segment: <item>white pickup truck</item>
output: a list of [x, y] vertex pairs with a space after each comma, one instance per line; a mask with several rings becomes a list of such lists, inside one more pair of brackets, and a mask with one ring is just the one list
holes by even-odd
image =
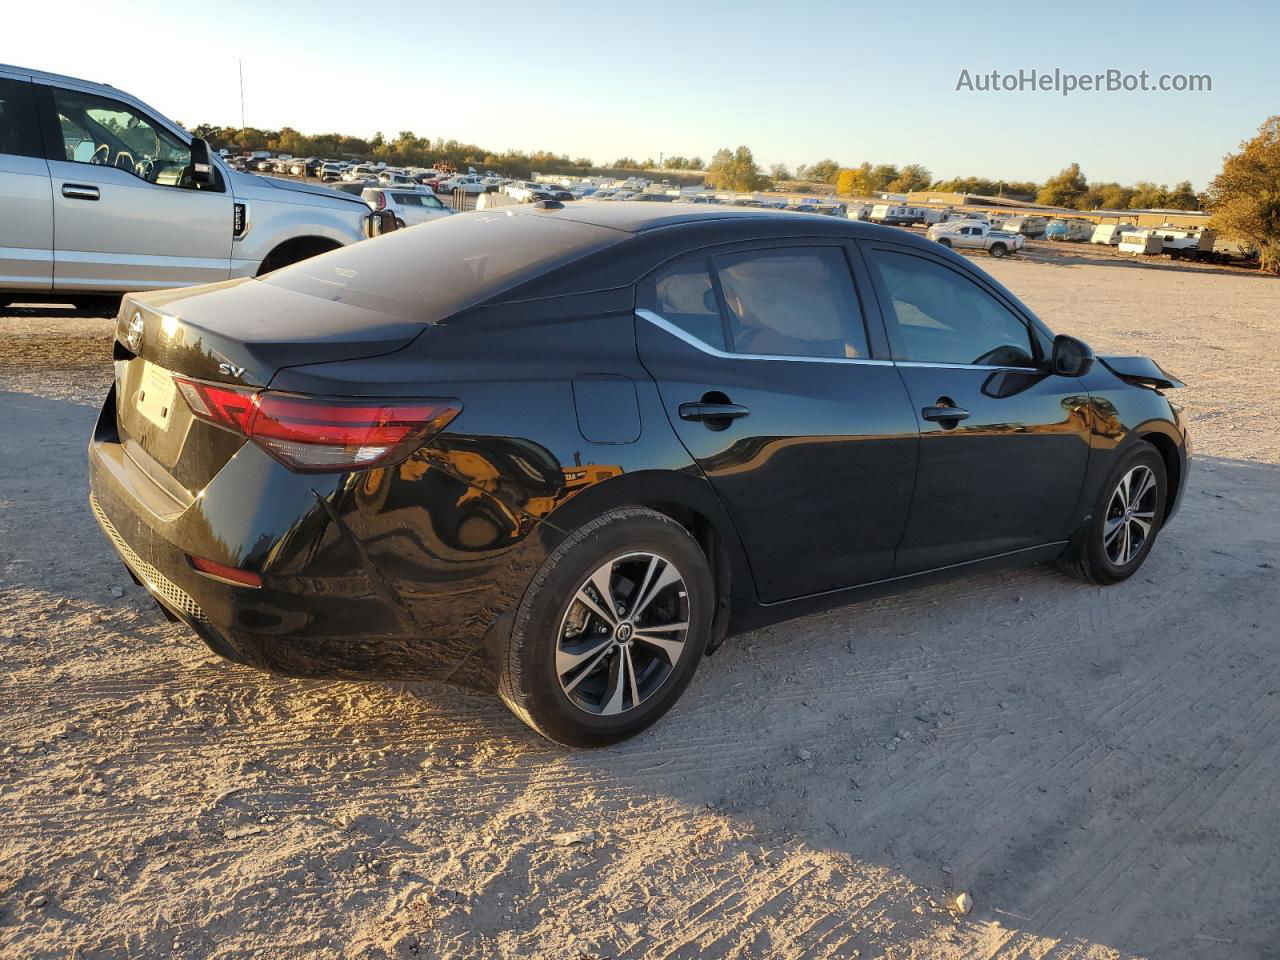
[[927, 232], [928, 238], [949, 248], [964, 249], [985, 249], [994, 257], [1001, 257], [1021, 249], [1026, 239], [1020, 234], [994, 229], [987, 222], [974, 220], [953, 220], [931, 226]]
[[9, 302], [56, 301], [110, 310], [123, 292], [185, 286], [258, 275], [394, 227], [357, 197], [326, 188], [234, 171], [208, 145], [133, 96], [106, 85], [0, 64], [0, 307]]

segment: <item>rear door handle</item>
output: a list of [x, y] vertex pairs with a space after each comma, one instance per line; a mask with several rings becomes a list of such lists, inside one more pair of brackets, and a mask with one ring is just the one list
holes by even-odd
[[66, 183], [62, 185], [61, 191], [63, 196], [70, 199], [75, 199], [97, 201], [100, 197], [100, 192], [98, 186]]
[[728, 421], [749, 415], [749, 409], [742, 405], [730, 403], [687, 402], [680, 404], [678, 411], [680, 418], [687, 421]]
[[925, 406], [920, 413], [923, 419], [934, 422], [958, 422], [968, 418], [970, 414], [969, 410], [953, 406], [933, 406]]

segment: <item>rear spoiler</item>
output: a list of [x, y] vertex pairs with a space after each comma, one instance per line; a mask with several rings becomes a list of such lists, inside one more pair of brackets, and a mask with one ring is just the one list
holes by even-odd
[[1171, 375], [1150, 358], [1139, 356], [1100, 356], [1095, 358], [1124, 381], [1131, 383], [1161, 389], [1184, 388], [1184, 383]]

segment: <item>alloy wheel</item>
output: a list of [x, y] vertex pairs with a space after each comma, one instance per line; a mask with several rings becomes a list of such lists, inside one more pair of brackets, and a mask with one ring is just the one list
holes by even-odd
[[1103, 527], [1103, 546], [1108, 559], [1117, 566], [1125, 566], [1136, 557], [1151, 534], [1154, 523], [1157, 498], [1157, 482], [1154, 472], [1146, 465], [1137, 465], [1124, 474], [1109, 500]]
[[651, 697], [672, 675], [685, 647], [689, 626], [689, 602], [684, 578], [672, 562], [651, 552], [629, 553], [603, 563], [579, 586], [560, 624], [556, 645], [556, 673], [563, 692], [576, 707], [594, 715], [613, 716], [632, 710]]

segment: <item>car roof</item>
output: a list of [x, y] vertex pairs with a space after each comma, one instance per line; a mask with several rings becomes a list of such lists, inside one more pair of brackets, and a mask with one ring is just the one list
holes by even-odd
[[663, 203], [601, 202], [584, 199], [562, 207], [549, 209], [531, 206], [498, 208], [516, 215], [539, 216], [568, 220], [630, 233], [642, 233], [652, 230], [688, 225], [718, 223], [734, 234], [753, 223], [794, 225], [797, 235], [803, 235], [816, 226], [824, 225], [823, 233], [830, 231], [858, 237], [880, 236], [900, 241], [913, 236], [896, 230], [825, 215], [755, 207], [736, 207], [729, 205], [675, 205]]

